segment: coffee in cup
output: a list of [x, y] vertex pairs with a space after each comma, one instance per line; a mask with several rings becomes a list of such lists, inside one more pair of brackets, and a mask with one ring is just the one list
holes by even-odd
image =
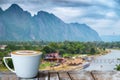
[[[26, 78], [32, 78], [36, 76], [39, 70], [40, 60], [40, 59], [42, 52], [38, 51], [28, 50], [17, 50], [19, 51], [15, 51], [11, 52], [11, 57], [4, 57], [3, 60], [7, 68], [11, 71], [15, 73], [17, 73], [15, 74], [19, 77]], [[11, 58], [13, 62], [14, 68], [16, 70], [11, 69], [8, 65], [7, 66], [6, 59], [10, 58]]]
[[19, 55], [32, 55], [39, 54], [39, 51], [26, 50], [20, 50], [16, 51], [13, 51], [12, 54]]

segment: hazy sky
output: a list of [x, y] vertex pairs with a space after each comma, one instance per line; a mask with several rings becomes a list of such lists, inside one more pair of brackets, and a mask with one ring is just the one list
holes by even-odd
[[17, 4], [25, 10], [29, 11], [32, 15], [36, 14], [38, 11], [43, 10], [54, 14], [60, 18], [67, 23], [75, 22], [84, 23], [88, 25], [99, 33], [99, 35], [114, 35], [112, 34], [120, 35], [120, 0], [0, 0], [0, 7], [4, 10], [8, 8], [11, 4], [15, 3]]

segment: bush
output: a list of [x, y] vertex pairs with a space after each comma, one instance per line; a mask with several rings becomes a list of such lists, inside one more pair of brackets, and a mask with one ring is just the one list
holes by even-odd
[[120, 71], [120, 64], [116, 65], [116, 66], [115, 70]]
[[[10, 68], [14, 69], [13, 63], [12, 59], [7, 59], [6, 62]], [[3, 61], [2, 59], [2, 63], [5, 67], [5, 65]]]
[[51, 66], [51, 63], [49, 62], [45, 62], [40, 64], [40, 69], [45, 69], [47, 67]]

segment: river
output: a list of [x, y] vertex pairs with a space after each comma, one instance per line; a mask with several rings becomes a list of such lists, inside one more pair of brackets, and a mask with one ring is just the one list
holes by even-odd
[[83, 70], [88, 70], [89, 71], [94, 70], [98, 70], [105, 71], [114, 70], [116, 64], [120, 64], [120, 60], [117, 60], [117, 58], [120, 58], [120, 50], [111, 50], [111, 52], [105, 55], [100, 56], [96, 58], [96, 59], [91, 62], [90, 66]]

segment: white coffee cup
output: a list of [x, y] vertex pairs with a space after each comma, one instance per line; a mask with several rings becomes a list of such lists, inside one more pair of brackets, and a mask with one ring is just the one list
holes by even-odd
[[[32, 78], [36, 76], [38, 74], [40, 62], [40, 59], [42, 52], [29, 50], [21, 50], [17, 51], [11, 52], [11, 57], [4, 57], [3, 60], [7, 68], [11, 71], [15, 73], [17, 73], [15, 74], [19, 77], [26, 78]], [[10, 58], [11, 58], [13, 62], [14, 68], [16, 70], [11, 69], [6, 62], [6, 58], [7, 59]]]

